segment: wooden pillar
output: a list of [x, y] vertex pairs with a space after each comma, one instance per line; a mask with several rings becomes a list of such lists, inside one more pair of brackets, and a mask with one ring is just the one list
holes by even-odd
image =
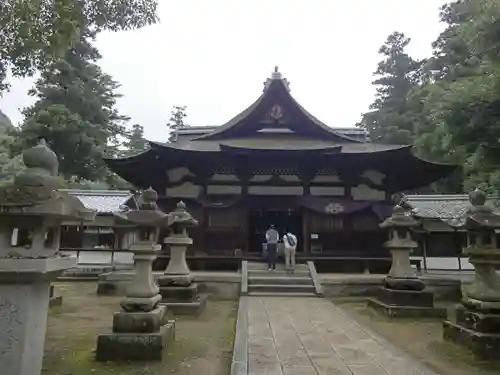
[[303, 254], [306, 255], [306, 254], [310, 254], [310, 238], [309, 221], [309, 217], [307, 209], [303, 208], [302, 209], [302, 227], [303, 249]]

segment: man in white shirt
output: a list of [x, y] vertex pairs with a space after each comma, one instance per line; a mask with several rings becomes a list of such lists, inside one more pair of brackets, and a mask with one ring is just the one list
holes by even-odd
[[294, 273], [295, 267], [295, 259], [297, 243], [297, 237], [290, 232], [286, 232], [286, 233], [283, 237], [285, 257], [286, 267], [286, 273]]

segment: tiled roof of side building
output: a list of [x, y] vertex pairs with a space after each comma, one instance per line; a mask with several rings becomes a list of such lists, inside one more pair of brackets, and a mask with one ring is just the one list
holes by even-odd
[[130, 191], [122, 190], [88, 190], [66, 189], [61, 191], [63, 191], [78, 198], [87, 209], [94, 210], [101, 214], [118, 212], [122, 211], [124, 206], [131, 205], [135, 208], [137, 204], [134, 196]]
[[[407, 207], [411, 208], [414, 215], [424, 219], [440, 219], [446, 221], [463, 218], [471, 206], [468, 195], [460, 194], [441, 195], [437, 194], [435, 195], [407, 195], [403, 197], [403, 201]], [[493, 208], [495, 213], [500, 214], [500, 197], [489, 197], [486, 204]]]

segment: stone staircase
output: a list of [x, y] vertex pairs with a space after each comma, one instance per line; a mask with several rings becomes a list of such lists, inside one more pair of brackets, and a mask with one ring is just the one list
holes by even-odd
[[319, 296], [321, 292], [317, 290], [314, 279], [315, 271], [311, 272], [310, 268], [311, 264], [297, 264], [295, 270], [295, 274], [286, 274], [285, 268], [283, 264], [278, 264], [275, 271], [268, 271], [266, 263], [249, 262], [243, 269], [247, 272], [247, 293], [243, 293], [252, 296], [282, 296], [305, 297], [315, 297]]

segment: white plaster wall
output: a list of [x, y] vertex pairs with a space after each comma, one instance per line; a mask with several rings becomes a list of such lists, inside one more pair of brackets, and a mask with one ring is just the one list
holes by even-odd
[[241, 194], [241, 186], [237, 186], [221, 185], [220, 186], [214, 185], [210, 185], [208, 186], [207, 187], [207, 194], [229, 195], [236, 195]]
[[344, 196], [345, 190], [343, 187], [332, 187], [322, 186], [320, 187], [316, 186], [312, 186], [311, 188], [310, 186], [310, 191], [311, 195], [318, 196]]
[[301, 181], [299, 177], [300, 176], [294, 175], [282, 175], [279, 177], [285, 181], [292, 182], [297, 182]]
[[256, 175], [251, 179], [249, 180], [252, 182], [261, 182], [266, 181], [272, 178], [274, 176], [270, 175]]
[[363, 184], [355, 187], [352, 187], [351, 192], [353, 200], [374, 201], [381, 201], [385, 200], [385, 195], [386, 197], [385, 191], [376, 190], [369, 187]]
[[315, 182], [342, 182], [342, 181], [339, 176], [333, 175], [335, 176], [329, 175], [317, 175], [310, 181]]
[[166, 195], [167, 197], [178, 198], [196, 198], [199, 194], [201, 190], [201, 187], [193, 184], [189, 182], [187, 182], [183, 184], [182, 185], [166, 189]]
[[254, 195], [283, 195], [294, 196], [299, 195], [299, 196], [303, 194], [303, 188], [299, 186], [293, 187], [271, 186], [249, 186], [249, 194]]
[[191, 173], [188, 168], [184, 167], [177, 167], [179, 168], [174, 168], [167, 171], [167, 175], [169, 179], [169, 181], [174, 182], [176, 182], [182, 179], [183, 177], [188, 176], [193, 176], [195, 175]]
[[215, 181], [239, 181], [238, 177], [235, 175], [227, 174], [215, 174], [212, 176], [212, 180]]

